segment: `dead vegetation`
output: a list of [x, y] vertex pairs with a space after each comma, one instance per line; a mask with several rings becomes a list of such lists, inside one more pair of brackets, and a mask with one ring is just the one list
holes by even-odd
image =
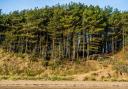
[[96, 81], [128, 81], [128, 61], [126, 60], [118, 60], [117, 56], [119, 56], [119, 54], [114, 57], [116, 59], [108, 58], [110, 59], [98, 60], [86, 60], [88, 61], [82, 60], [78, 60], [74, 62], [72, 61], [63, 60], [63, 61], [56, 60], [52, 61], [49, 61], [47, 66], [46, 67], [46, 62], [41, 60], [42, 59], [38, 59], [38, 61], [34, 61], [27, 55], [22, 55], [11, 53], [6, 52], [2, 50], [0, 50], [0, 79], [3, 80], [1, 79], [19, 80], [54, 80], [70, 80], [87, 81], [91, 81], [89, 80]]
[[[64, 62], [55, 60], [53, 61], [49, 61], [47, 66], [46, 67], [46, 62], [39, 59], [37, 60], [39, 61], [32, 61], [28, 55], [17, 55], [13, 53], [8, 53], [2, 50], [0, 50], [0, 79], [17, 79], [21, 80], [25, 79], [36, 80], [34, 79], [51, 80], [72, 80], [74, 79], [72, 75], [77, 74], [90, 72], [88, 71], [94, 71], [100, 68], [100, 65], [96, 65], [98, 64], [94, 61], [80, 61], [74, 62], [65, 60], [63, 61]], [[95, 68], [94, 66], [95, 64]]]

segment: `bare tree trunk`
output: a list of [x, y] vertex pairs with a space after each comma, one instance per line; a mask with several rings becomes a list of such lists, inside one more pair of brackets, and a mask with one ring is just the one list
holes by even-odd
[[83, 60], [85, 57], [85, 30], [83, 28]]
[[39, 48], [40, 52], [40, 58], [42, 55], [42, 43], [43, 37], [41, 35], [40, 38], [39, 45], [40, 43], [39, 47], [40, 46]]
[[21, 44], [22, 48], [21, 46], [21, 53], [25, 52], [24, 51], [24, 43], [23, 42], [24, 38], [22, 36], [21, 42], [22, 46]]
[[113, 57], [112, 58], [114, 59], [114, 38], [112, 36], [112, 55]]
[[66, 54], [66, 47], [65, 36], [63, 39], [63, 48], [62, 46], [63, 49], [62, 58], [67, 57]]
[[123, 39], [123, 53], [125, 53], [125, 32], [123, 27], [122, 31], [123, 29], [123, 35], [122, 33]]
[[90, 47], [89, 42], [89, 34], [87, 32], [86, 36], [87, 34], [87, 60], [89, 60], [89, 45]]
[[52, 59], [54, 59], [54, 50], [55, 42], [55, 38], [53, 36], [52, 43]]
[[76, 48], [77, 52], [77, 59], [79, 59], [79, 47], [81, 40], [81, 36], [80, 38], [78, 34], [77, 41], [78, 39], [77, 46], [77, 50]]
[[105, 53], [108, 53], [108, 42], [106, 40], [105, 45]]
[[66, 42], [66, 57], [69, 57], [69, 52], [68, 49], [69, 51], [68, 46], [68, 37], [67, 35]]
[[72, 59], [75, 59], [76, 48], [75, 45], [75, 37], [73, 37], [73, 50]]
[[[26, 36], [25, 43], [25, 53], [27, 53], [28, 44], [27, 46], [28, 43], [28, 40]], [[28, 33], [27, 34], [28, 36]]]
[[61, 59], [61, 52], [64, 50], [62, 49], [61, 51], [61, 42], [59, 42], [59, 59]]

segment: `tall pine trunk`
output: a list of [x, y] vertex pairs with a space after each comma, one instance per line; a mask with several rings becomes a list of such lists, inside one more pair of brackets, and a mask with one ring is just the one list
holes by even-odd
[[72, 59], [75, 59], [76, 48], [75, 43], [75, 37], [73, 37], [73, 50], [72, 55]]
[[87, 39], [86, 37], [87, 41], [87, 53], [86, 51], [87, 55], [87, 60], [89, 60], [89, 50], [90, 52], [89, 48], [90, 44], [89, 46], [89, 33], [87, 31], [86, 35]]
[[125, 32], [123, 27], [122, 31], [123, 29], [122, 33], [123, 39], [123, 53], [125, 53]]
[[85, 57], [85, 29], [83, 29], [83, 60]]
[[54, 56], [55, 51], [54, 47], [55, 49], [54, 45], [55, 47], [55, 38], [53, 36], [52, 41], [52, 59], [54, 59], [55, 54]]

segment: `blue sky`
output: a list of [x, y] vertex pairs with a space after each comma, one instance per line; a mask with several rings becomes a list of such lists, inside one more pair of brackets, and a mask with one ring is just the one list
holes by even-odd
[[84, 3], [88, 5], [92, 4], [93, 5], [99, 5], [100, 7], [104, 7], [109, 5], [115, 8], [118, 8], [120, 10], [128, 10], [128, 0], [0, 0], [0, 9], [2, 9], [2, 12], [7, 13], [15, 10], [19, 10], [28, 9], [36, 7], [43, 7], [47, 5], [50, 6], [54, 5], [58, 3], [63, 4], [71, 2], [71, 1], [75, 2], [79, 2]]

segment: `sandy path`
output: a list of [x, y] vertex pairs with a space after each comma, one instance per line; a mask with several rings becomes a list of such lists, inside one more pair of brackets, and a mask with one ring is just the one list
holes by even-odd
[[0, 81], [0, 89], [128, 89], [128, 82], [95, 82], [89, 81], [91, 82], [87, 81], [89, 82], [79, 81], [30, 81], [32, 80], [28, 81], [21, 80], [19, 81]]
[[100, 80], [102, 78], [99, 77], [103, 76], [107, 76], [113, 73], [115, 71], [112, 71], [111, 67], [112, 68], [110, 64], [107, 68], [103, 68], [95, 71], [91, 71], [87, 73], [81, 74], [79, 74], [73, 75], [74, 80], [79, 81], [83, 81], [85, 77], [90, 76], [92, 76], [92, 74], [97, 74], [96, 78], [98, 78], [98, 76]]

